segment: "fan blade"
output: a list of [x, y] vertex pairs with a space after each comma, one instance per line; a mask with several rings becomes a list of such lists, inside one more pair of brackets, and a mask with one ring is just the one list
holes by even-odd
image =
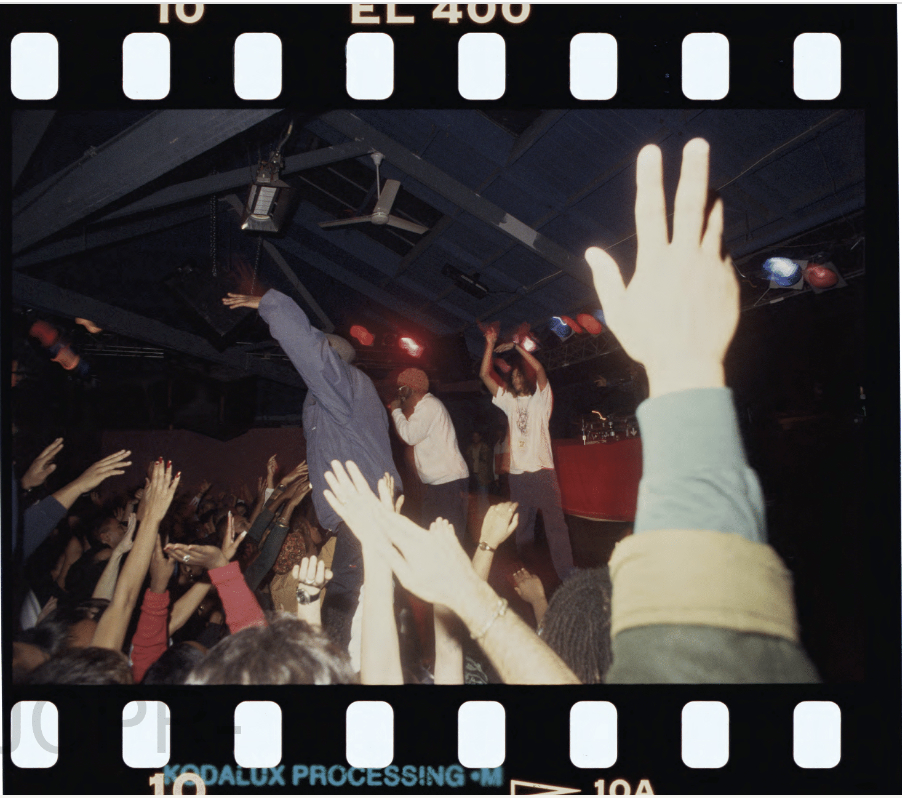
[[373, 221], [373, 216], [365, 216], [318, 223], [321, 228], [324, 229], [338, 227], [365, 222]]
[[429, 228], [421, 225], [398, 217], [393, 215], [388, 215], [386, 224], [390, 226], [402, 229], [413, 233], [422, 234], [428, 232]]
[[388, 216], [397, 194], [400, 187], [400, 181], [391, 179], [387, 179], [374, 209], [373, 216]]

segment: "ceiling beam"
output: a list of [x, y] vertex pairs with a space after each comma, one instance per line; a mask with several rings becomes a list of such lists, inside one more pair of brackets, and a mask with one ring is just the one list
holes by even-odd
[[384, 154], [388, 162], [432, 190], [482, 221], [508, 236], [546, 260], [555, 267], [588, 286], [594, 285], [588, 265], [584, 259], [575, 257], [562, 247], [484, 198], [421, 158], [393, 139], [347, 111], [332, 111], [323, 115], [320, 119], [349, 138], [365, 142], [374, 149]]
[[37, 110], [33, 111], [15, 111], [12, 115], [11, 159], [12, 166], [10, 188], [14, 188], [53, 118], [55, 111], [51, 110]]
[[45, 181], [35, 190], [13, 203], [12, 251], [18, 253], [116, 201], [151, 181], [276, 113], [280, 109], [255, 109], [249, 110], [169, 110], [152, 113], [81, 160]]
[[[99, 221], [107, 221], [195, 198], [233, 191], [238, 188], [249, 186], [254, 176], [254, 167], [249, 166], [167, 187], [105, 216]], [[371, 151], [369, 146], [362, 142], [352, 141], [339, 145], [321, 148], [285, 158], [285, 166], [281, 171], [282, 176], [348, 159], [359, 157]]]
[[148, 218], [129, 222], [100, 230], [86, 231], [82, 234], [61, 240], [13, 258], [13, 268], [20, 269], [61, 258], [75, 256], [96, 249], [130, 240], [209, 218], [210, 210], [208, 206], [197, 208], [181, 208]]
[[552, 127], [568, 112], [561, 110], [547, 110], [531, 123], [521, 135], [516, 139], [504, 167], [509, 167], [521, 157]]
[[14, 302], [68, 318], [87, 318], [105, 330], [231, 368], [293, 387], [302, 387], [304, 383], [294, 369], [232, 349], [220, 352], [207, 340], [191, 333], [173, 328], [160, 322], [59, 287], [50, 283], [17, 273], [12, 276], [12, 295]]
[[435, 225], [424, 235], [420, 239], [410, 251], [400, 260], [393, 276], [386, 277], [381, 284], [383, 288], [394, 279], [399, 277], [407, 270], [414, 260], [426, 251], [444, 232], [453, 222], [453, 217], [444, 214]]
[[448, 326], [425, 314], [421, 314], [413, 307], [398, 297], [396, 293], [383, 290], [372, 283], [356, 274], [352, 270], [342, 267], [323, 255], [287, 236], [278, 240], [276, 246], [302, 260], [309, 265], [366, 297], [400, 314], [438, 334], [445, 334], [452, 331]]

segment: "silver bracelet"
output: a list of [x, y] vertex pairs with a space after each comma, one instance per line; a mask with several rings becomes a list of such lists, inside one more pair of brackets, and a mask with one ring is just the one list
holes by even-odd
[[483, 541], [480, 541], [477, 548], [484, 551], [490, 552], [494, 552], [497, 550], [493, 547]]
[[509, 605], [507, 600], [503, 598], [499, 598], [496, 608], [493, 614], [481, 628], [478, 633], [470, 633], [473, 640], [478, 641], [485, 636], [496, 620], [504, 615], [507, 610]]

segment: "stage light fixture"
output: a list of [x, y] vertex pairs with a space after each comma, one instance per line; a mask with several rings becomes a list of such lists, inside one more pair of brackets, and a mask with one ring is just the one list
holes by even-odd
[[568, 316], [564, 315], [560, 317], [563, 322], [572, 329], [575, 333], [580, 334], [585, 332], [581, 325], [574, 320]]
[[350, 335], [358, 341], [364, 346], [369, 347], [373, 345], [375, 338], [375, 336], [364, 327], [360, 325], [353, 325], [350, 329]]
[[468, 275], [449, 264], [445, 264], [442, 270], [442, 274], [451, 278], [455, 285], [478, 299], [483, 299], [489, 292], [488, 288], [479, 281], [479, 274]]
[[259, 163], [254, 181], [251, 185], [242, 216], [241, 229], [261, 233], [273, 233], [278, 232], [286, 217], [294, 189], [279, 178], [280, 172], [284, 165], [281, 150], [291, 133], [292, 123], [274, 151], [270, 155], [268, 159]]
[[847, 284], [835, 266], [831, 261], [823, 264], [815, 263], [809, 263], [804, 271], [804, 277], [815, 293], [821, 293], [834, 288], [843, 287]]
[[772, 288], [802, 288], [803, 269], [808, 263], [803, 261], [798, 261], [783, 257], [772, 257], [765, 261], [763, 267], [765, 272], [770, 275], [771, 280], [770, 284]]
[[549, 327], [552, 332], [559, 337], [563, 342], [574, 334], [573, 329], [560, 317], [554, 316], [549, 323]]
[[408, 336], [404, 336], [399, 339], [399, 345], [409, 354], [413, 357], [418, 358], [422, 355], [424, 348], [412, 338]]
[[598, 335], [602, 333], [604, 328], [601, 322], [596, 318], [588, 313], [580, 313], [577, 317], [577, 321], [581, 324], [585, 331], [592, 335]]
[[524, 350], [528, 352], [533, 352], [538, 348], [538, 344], [534, 338], [530, 335], [528, 335], [523, 338], [521, 345]]

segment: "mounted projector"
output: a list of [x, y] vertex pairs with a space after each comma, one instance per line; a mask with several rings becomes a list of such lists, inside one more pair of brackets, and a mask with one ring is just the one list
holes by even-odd
[[489, 293], [489, 289], [479, 281], [479, 274], [468, 275], [446, 263], [442, 270], [442, 274], [449, 277], [454, 281], [455, 285], [478, 299], [482, 299]]

